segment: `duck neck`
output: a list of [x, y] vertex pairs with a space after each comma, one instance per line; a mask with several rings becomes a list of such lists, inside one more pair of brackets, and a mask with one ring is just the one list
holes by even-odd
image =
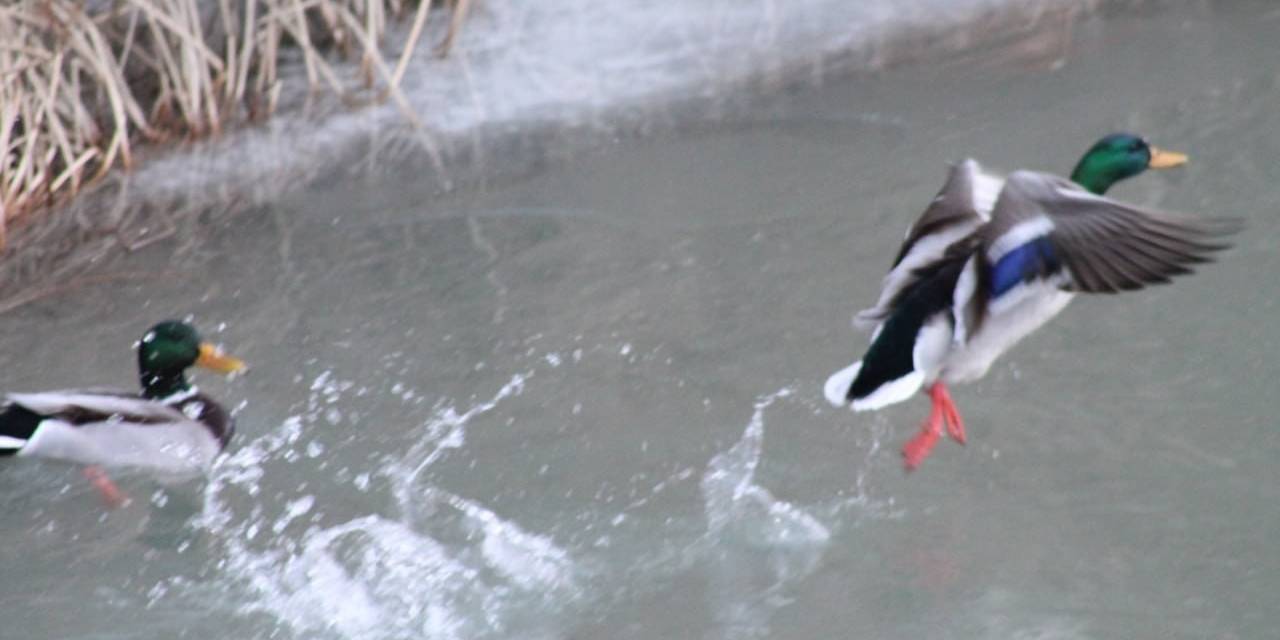
[[1097, 195], [1103, 195], [1112, 186], [1118, 181], [1104, 177], [1078, 170], [1071, 175], [1071, 180], [1075, 182], [1089, 191]]
[[1128, 171], [1106, 158], [1092, 152], [1082, 157], [1075, 167], [1070, 177], [1072, 181], [1094, 194], [1103, 195], [1116, 183], [1141, 171], [1134, 172], [1130, 167]]
[[140, 376], [144, 397], [151, 399], [161, 399], [169, 397], [175, 394], [190, 390], [190, 386], [183, 372], [165, 374], [143, 371]]

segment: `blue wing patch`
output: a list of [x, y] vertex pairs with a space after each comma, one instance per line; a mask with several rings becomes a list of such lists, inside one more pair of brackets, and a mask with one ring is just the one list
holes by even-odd
[[1011, 250], [999, 259], [991, 270], [991, 290], [993, 296], [999, 296], [1021, 283], [1039, 276], [1045, 276], [1059, 269], [1060, 265], [1052, 243], [1047, 236], [1040, 236]]

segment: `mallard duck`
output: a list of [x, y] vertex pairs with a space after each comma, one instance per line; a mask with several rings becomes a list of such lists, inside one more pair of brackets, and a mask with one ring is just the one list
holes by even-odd
[[141, 394], [118, 390], [96, 389], [9, 394], [0, 410], [0, 454], [65, 460], [88, 465], [85, 473], [109, 503], [120, 503], [123, 498], [100, 467], [139, 467], [178, 475], [207, 468], [227, 444], [235, 429], [231, 416], [221, 405], [189, 384], [184, 373], [192, 364], [226, 374], [242, 370], [245, 364], [202, 341], [194, 328], [185, 322], [165, 321], [150, 328], [137, 344]]
[[954, 165], [941, 191], [911, 228], [883, 284], [877, 305], [856, 315], [855, 325], [873, 329], [871, 344], [862, 359], [828, 377], [823, 393], [834, 406], [850, 406], [856, 411], [875, 410], [906, 400], [923, 388], [932, 401], [932, 410], [919, 432], [902, 450], [907, 470], [918, 468], [941, 436], [944, 423], [951, 438], [962, 444], [967, 440], [963, 423], [947, 386], [981, 378], [1000, 355], [1059, 313], [1077, 293], [1115, 293], [1168, 282], [1172, 276], [1190, 273], [1189, 265], [1205, 262], [1209, 253], [1228, 247], [1215, 239], [1238, 230], [1238, 221], [1224, 218], [1200, 219], [1128, 205], [1102, 196], [1113, 184], [1149, 169], [1182, 165], [1187, 156], [1157, 149], [1136, 135], [1120, 133], [1103, 137], [1084, 154], [1068, 180], [1045, 173], [1018, 170], [1004, 179], [983, 171], [971, 158]]

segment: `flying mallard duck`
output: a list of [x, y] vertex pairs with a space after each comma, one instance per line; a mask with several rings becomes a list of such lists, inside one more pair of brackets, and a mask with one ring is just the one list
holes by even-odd
[[98, 389], [9, 394], [0, 411], [0, 456], [11, 455], [59, 459], [90, 465], [84, 472], [110, 504], [119, 504], [124, 498], [98, 466], [140, 467], [170, 473], [187, 473], [207, 468], [228, 442], [234, 431], [234, 421], [223, 407], [187, 382], [184, 371], [194, 364], [226, 374], [242, 370], [245, 364], [208, 343], [203, 343], [195, 329], [183, 322], [167, 321], [153, 326], [142, 338], [138, 346], [138, 363], [142, 393]]
[[1043, 173], [1019, 170], [1004, 179], [985, 173], [971, 158], [952, 167], [946, 184], [910, 230], [883, 284], [877, 305], [856, 315], [855, 325], [875, 329], [865, 358], [832, 375], [824, 386], [824, 396], [835, 406], [851, 406], [855, 411], [874, 410], [905, 400], [923, 388], [932, 400], [932, 410], [920, 433], [902, 448], [907, 469], [917, 468], [940, 438], [943, 424], [956, 442], [965, 443], [964, 425], [946, 386], [982, 378], [995, 359], [1060, 312], [1077, 293], [1114, 293], [1169, 282], [1171, 276], [1191, 273], [1189, 265], [1208, 261], [1207, 254], [1229, 246], [1214, 239], [1238, 231], [1239, 221], [1224, 218], [1200, 219], [1132, 206], [1101, 196], [1111, 185], [1149, 169], [1184, 165], [1187, 156], [1155, 148], [1138, 136], [1121, 133], [1103, 137], [1084, 154], [1069, 180]]

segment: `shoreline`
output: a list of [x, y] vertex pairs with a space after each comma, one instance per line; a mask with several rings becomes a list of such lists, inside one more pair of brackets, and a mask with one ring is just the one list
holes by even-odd
[[[299, 96], [284, 96], [282, 112], [259, 125], [239, 128], [189, 145], [146, 149], [136, 169], [114, 172], [68, 204], [44, 214], [15, 233], [2, 265], [6, 283], [0, 289], [0, 311], [22, 304], [34, 288], [47, 290], [90, 273], [114, 252], [139, 250], [181, 233], [182, 220], [200, 218], [206, 225], [318, 182], [384, 172], [433, 181], [440, 192], [523, 172], [617, 139], [644, 136], [732, 113], [752, 98], [822, 84], [828, 78], [885, 71], [903, 65], [955, 62], [955, 58], [1053, 69], [1066, 59], [1075, 25], [1110, 11], [1148, 4], [1142, 0], [908, 0], [891, 8], [872, 4], [848, 6], [835, 0], [802, 0], [784, 8], [772, 2], [746, 8], [720, 0], [671, 16], [646, 9], [636, 0], [609, 7], [580, 2], [575, 19], [563, 16], [564, 3], [554, 10], [491, 4], [475, 6], [448, 59], [420, 46], [399, 88], [427, 128], [416, 132], [393, 101], [349, 111], [327, 99], [313, 104]], [[423, 40], [437, 43], [445, 34], [445, 25], [430, 20]], [[394, 41], [403, 43], [409, 25], [399, 24], [390, 30]], [[383, 55], [392, 60], [401, 52], [392, 48]], [[648, 49], [634, 50], [637, 41], [649, 43]]]

